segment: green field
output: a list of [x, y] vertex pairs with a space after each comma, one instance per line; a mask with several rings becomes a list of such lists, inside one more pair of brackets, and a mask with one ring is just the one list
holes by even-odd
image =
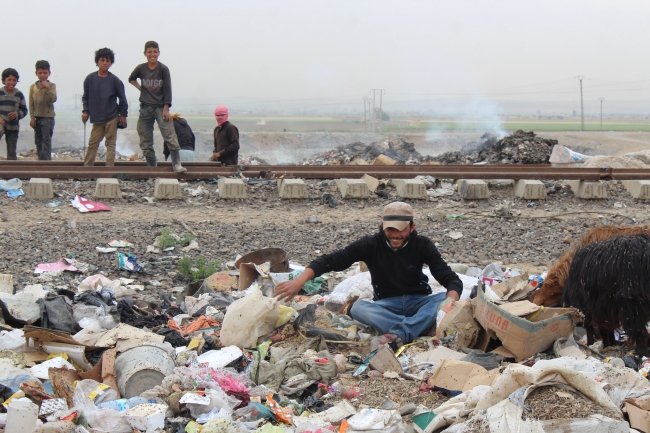
[[[460, 131], [477, 131], [489, 129], [495, 122], [467, 121], [423, 121], [417, 126], [388, 125], [382, 129], [386, 132], [396, 132], [400, 133], [413, 132], [425, 132], [429, 130]], [[536, 120], [532, 119], [520, 120], [506, 119], [501, 125], [502, 128], [509, 131], [519, 130], [534, 131], [581, 131], [581, 125], [580, 121], [570, 120], [559, 120], [555, 121], [547, 120]], [[619, 121], [604, 121], [602, 125], [602, 131], [650, 131], [650, 121], [622, 119]], [[585, 131], [601, 131], [600, 122], [585, 121]]]

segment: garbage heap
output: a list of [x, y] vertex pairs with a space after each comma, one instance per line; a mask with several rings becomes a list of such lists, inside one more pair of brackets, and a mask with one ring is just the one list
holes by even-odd
[[302, 161], [301, 165], [369, 165], [418, 164], [425, 160], [416, 149], [414, 144], [400, 139], [393, 139], [388, 141], [373, 142], [367, 145], [361, 142], [355, 142], [348, 144], [339, 146], [334, 149]]
[[[345, 314], [353, 302], [373, 299], [369, 273], [362, 262], [344, 272], [328, 274], [308, 282], [293, 302], [282, 304], [272, 297], [275, 285], [298, 276], [305, 268], [290, 261], [285, 251], [273, 248], [252, 252], [227, 264], [226, 268], [164, 293], [153, 294], [133, 280], [145, 270], [133, 256], [120, 257], [122, 269], [132, 272], [134, 279], [97, 274], [85, 276], [76, 287], [26, 286], [13, 295], [5, 275], [0, 281], [0, 404], [0, 423], [6, 432], [172, 432], [176, 433], [259, 432], [487, 432], [629, 432], [631, 426], [649, 432], [650, 384], [646, 378], [650, 365], [617, 347], [585, 346], [574, 334], [582, 314], [573, 308], [542, 308], [526, 300], [527, 295], [545, 278], [492, 264], [482, 269], [454, 263], [452, 267], [464, 284], [460, 302], [443, 302], [437, 317], [437, 329], [402, 347], [391, 346], [390, 339]], [[39, 267], [42, 276], [56, 271], [84, 273], [82, 264], [62, 261]], [[446, 291], [425, 269], [433, 294]], [[195, 264], [188, 269], [195, 277], [204, 264]]]
[[[85, 152], [83, 148], [70, 146], [66, 146], [62, 147], [57, 147], [52, 149], [52, 160], [62, 161], [83, 160], [85, 155]], [[31, 149], [18, 155], [18, 160], [38, 160], [38, 153], [36, 149]], [[130, 155], [124, 155], [117, 151], [115, 156], [117, 161], [135, 161], [140, 160], [137, 153]], [[105, 159], [106, 153], [105, 147], [97, 151], [97, 158], [101, 160]]]
[[513, 134], [499, 139], [495, 134], [486, 133], [476, 142], [470, 143], [457, 152], [448, 152], [430, 158], [431, 160], [445, 164], [474, 164], [478, 163], [497, 164], [548, 164], [553, 147], [559, 141], [538, 137], [533, 131], [527, 132], [518, 129]]

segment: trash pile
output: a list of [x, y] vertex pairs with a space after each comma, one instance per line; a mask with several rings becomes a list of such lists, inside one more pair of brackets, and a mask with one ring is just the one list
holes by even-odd
[[406, 164], [420, 164], [425, 160], [416, 149], [414, 144], [400, 139], [393, 139], [388, 141], [374, 142], [367, 145], [362, 142], [355, 142], [340, 146], [323, 154], [312, 157], [300, 163], [302, 165], [383, 165]]
[[[648, 432], [650, 412], [650, 361], [637, 358], [618, 347], [586, 346], [575, 333], [582, 316], [575, 308], [544, 308], [527, 301], [528, 294], [544, 281], [545, 275], [532, 275], [494, 263], [482, 269], [460, 264], [450, 265], [464, 284], [460, 301], [445, 300], [438, 313], [436, 330], [398, 348], [388, 338], [345, 314], [356, 300], [373, 300], [370, 276], [363, 262], [345, 271], [329, 273], [308, 282], [292, 302], [282, 303], [272, 297], [275, 285], [297, 277], [306, 268], [290, 261], [287, 253], [279, 248], [259, 249], [225, 264], [181, 259], [176, 264], [186, 283], [169, 290], [151, 290], [138, 283], [139, 276], [152, 272], [134, 256], [116, 251], [129, 245], [125, 240], [113, 240], [101, 252], [117, 254], [123, 274], [113, 278], [92, 272], [93, 266], [68, 258], [36, 267], [44, 283], [22, 287], [14, 294], [13, 276], [0, 274], [0, 424], [8, 432], [108, 432], [159, 431], [195, 433], [240, 432], [280, 433], [337, 432], [497, 432], [588, 431], [629, 432], [631, 426]], [[172, 243], [193, 245], [197, 240], [165, 231], [150, 247], [165, 250]], [[51, 286], [47, 276], [66, 272], [81, 276], [77, 285]], [[446, 292], [425, 268], [433, 294]]]
[[[64, 161], [75, 160], [83, 160], [85, 155], [84, 148], [68, 146], [66, 147], [57, 147], [52, 149], [52, 160]], [[38, 160], [38, 154], [37, 149], [33, 148], [25, 152], [18, 154], [18, 160]], [[127, 161], [135, 161], [139, 160], [138, 154], [130, 155], [123, 155], [116, 151], [116, 160]], [[105, 160], [106, 151], [103, 146], [97, 153], [97, 160]]]
[[533, 132], [518, 130], [512, 134], [500, 139], [495, 134], [486, 133], [477, 141], [464, 146], [459, 152], [448, 152], [431, 158], [431, 160], [445, 164], [475, 164], [479, 163], [496, 164], [548, 164], [553, 147], [559, 142], [557, 140], [545, 139], [538, 136]]
[[573, 167], [596, 168], [640, 168], [645, 169], [650, 168], [650, 150], [639, 151], [626, 154], [622, 156], [606, 156], [600, 155], [590, 156], [576, 152], [564, 146], [558, 145], [553, 147], [553, 150], [549, 160], [553, 167]]

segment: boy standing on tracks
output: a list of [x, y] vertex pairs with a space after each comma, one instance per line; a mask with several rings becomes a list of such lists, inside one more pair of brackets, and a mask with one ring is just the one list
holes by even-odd
[[[137, 65], [129, 77], [129, 82], [140, 91], [140, 110], [137, 128], [140, 139], [140, 146], [148, 166], [156, 166], [157, 162], [154, 147], [153, 133], [154, 121], [158, 124], [160, 130], [166, 145], [170, 152], [174, 172], [181, 173], [187, 171], [180, 163], [180, 148], [169, 111], [172, 104], [172, 93], [171, 78], [169, 68], [157, 60], [160, 54], [158, 42], [149, 41], [145, 43], [144, 52], [147, 62]], [[140, 78], [140, 83], [136, 80]]]
[[0, 140], [4, 134], [7, 147], [7, 160], [17, 160], [17, 155], [16, 151], [19, 132], [19, 120], [25, 117], [28, 111], [26, 102], [23, 93], [15, 87], [19, 80], [19, 74], [14, 68], [7, 68], [1, 73], [1, 78], [4, 85], [0, 90]]
[[126, 129], [126, 118], [128, 114], [128, 104], [125, 94], [124, 86], [121, 80], [109, 71], [115, 59], [113, 51], [107, 47], [95, 51], [95, 62], [99, 70], [88, 75], [84, 81], [84, 92], [82, 98], [83, 107], [82, 120], [84, 124], [89, 120], [93, 125], [84, 162], [84, 166], [93, 166], [100, 141], [105, 138], [106, 154], [106, 166], [114, 166], [116, 145], [116, 137], [118, 125], [118, 120], [122, 122], [122, 126]]
[[56, 85], [48, 80], [51, 72], [49, 62], [45, 60], [40, 60], [36, 62], [35, 71], [38, 81], [30, 86], [29, 97], [29, 111], [31, 115], [30, 125], [34, 130], [35, 143], [37, 150], [39, 160], [51, 160], [51, 152], [52, 138], [55, 122], [54, 118], [55, 114], [53, 104], [57, 101]]

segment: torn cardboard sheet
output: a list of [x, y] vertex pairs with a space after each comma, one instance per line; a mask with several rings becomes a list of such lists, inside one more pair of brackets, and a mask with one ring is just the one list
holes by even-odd
[[116, 391], [119, 399], [120, 395], [115, 370], [115, 360], [117, 353], [117, 349], [109, 349], [104, 351], [97, 365], [92, 369], [86, 372], [79, 372], [79, 376], [84, 379], [92, 379], [98, 382], [106, 384]]
[[491, 286], [490, 289], [503, 301], [518, 301], [526, 298], [531, 291], [535, 288], [528, 283], [528, 273], [524, 273], [522, 274], [511, 278], [503, 282]]
[[625, 401], [624, 409], [628, 414], [631, 427], [646, 432], [650, 432], [650, 395], [637, 398], [630, 398]]
[[111, 347], [115, 345], [118, 352], [126, 350], [133, 347], [139, 346], [145, 343], [162, 343], [164, 340], [164, 336], [158, 335], [148, 331], [142, 330], [126, 324], [122, 323], [116, 327], [108, 331], [101, 337], [95, 343], [97, 347]]
[[478, 324], [474, 319], [472, 305], [470, 300], [460, 301], [454, 301], [451, 299], [447, 299], [441, 305], [438, 311], [436, 323], [437, 323], [436, 334], [437, 338], [443, 338], [450, 335], [454, 332], [458, 333], [456, 340], [452, 344], [452, 349], [458, 350], [464, 347], [469, 348], [473, 348], [477, 341], [480, 328]]
[[488, 300], [483, 290], [479, 287], [477, 297], [472, 300], [474, 308], [474, 317], [486, 330], [494, 332], [504, 347], [514, 354], [517, 361], [521, 361], [551, 347], [556, 339], [566, 337], [572, 334], [578, 322], [584, 320], [582, 315], [576, 308], [544, 308], [525, 317], [518, 317], [508, 312], [495, 303]]
[[434, 365], [434, 372], [443, 360], [459, 360], [465, 356], [465, 353], [455, 351], [447, 348], [443, 346], [439, 346], [432, 350], [415, 354], [411, 359], [412, 365], [415, 364], [430, 363]]
[[510, 302], [499, 305], [502, 309], [516, 316], [521, 317], [526, 316], [539, 310], [541, 307], [527, 300], [522, 301]]
[[69, 407], [74, 407], [73, 398], [75, 386], [75, 382], [82, 379], [75, 370], [69, 370], [65, 368], [52, 368], [47, 372], [52, 385], [53, 390], [56, 396], [65, 399]]
[[479, 385], [487, 385], [491, 386], [499, 376], [499, 369], [488, 371], [484, 368], [476, 364], [468, 362], [456, 360], [443, 360], [436, 371], [428, 380], [428, 386], [448, 392], [453, 395], [457, 395], [463, 392], [470, 390]]
[[376, 354], [371, 358], [370, 363], [370, 367], [382, 373], [389, 371], [397, 372], [401, 374], [403, 371], [400, 363], [397, 359], [392, 351], [387, 345], [382, 345], [378, 350]]
[[239, 267], [239, 284], [238, 286], [240, 291], [246, 290], [256, 281], [258, 277], [267, 278], [269, 273], [269, 268], [268, 264], [259, 265], [252, 263], [241, 263]]

